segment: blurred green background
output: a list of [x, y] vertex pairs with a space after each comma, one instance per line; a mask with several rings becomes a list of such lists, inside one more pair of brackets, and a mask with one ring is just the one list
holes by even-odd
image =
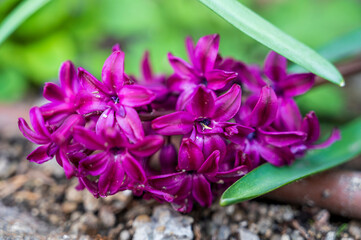
[[[126, 73], [139, 75], [139, 63], [144, 50], [150, 50], [152, 63], [156, 71], [171, 72], [166, 56], [167, 52], [186, 58], [184, 46], [184, 38], [189, 35], [196, 39], [206, 34], [217, 33], [221, 35], [220, 51], [223, 56], [232, 56], [249, 63], [253, 62], [262, 63], [268, 49], [239, 31], [196, 0], [66, 0], [52, 0], [30, 18], [0, 46], [0, 101], [19, 101], [32, 92], [39, 91], [45, 81], [56, 81], [60, 62], [70, 59], [78, 66], [82, 66], [99, 78], [102, 66], [113, 45], [119, 43], [126, 56]], [[316, 49], [339, 36], [361, 27], [361, 2], [357, 0], [242, 0], [243, 3], [284, 31], [299, 40]], [[299, 102], [306, 102], [303, 107], [308, 108], [309, 103], [322, 98], [320, 105], [321, 114], [334, 116], [344, 109], [343, 94], [336, 86], [318, 87], [318, 92]], [[21, 2], [16, 0], [0, 0], [0, 22]], [[330, 100], [333, 104], [333, 109], [328, 108]]]

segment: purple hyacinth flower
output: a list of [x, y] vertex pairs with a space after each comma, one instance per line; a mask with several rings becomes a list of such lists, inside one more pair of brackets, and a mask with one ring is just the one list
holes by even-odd
[[99, 176], [98, 187], [99, 195], [103, 197], [114, 194], [120, 190], [128, 188], [131, 183], [132, 186], [143, 185], [146, 190], [147, 176], [137, 157], [138, 158], [148, 157], [158, 151], [163, 144], [163, 137], [155, 135], [146, 137], [134, 144], [130, 144], [125, 136], [122, 135], [120, 130], [116, 128], [108, 128], [100, 134], [98, 134], [88, 129], [78, 127], [74, 129], [74, 139], [83, 145], [88, 149], [96, 152], [79, 161], [79, 174], [84, 177], [88, 175], [95, 176]]
[[265, 59], [263, 72], [269, 81], [265, 81], [262, 77], [262, 72], [260, 68], [252, 65], [248, 66], [241, 62], [236, 61], [232, 59], [226, 59], [220, 63], [220, 68], [237, 72], [239, 81], [244, 84], [244, 86], [252, 92], [257, 93], [266, 85], [270, 85], [274, 90], [278, 98], [288, 98], [297, 96], [305, 93], [312, 87], [315, 81], [315, 75], [311, 73], [303, 73], [287, 74], [287, 59], [275, 52], [271, 51]]
[[141, 77], [139, 83], [141, 85], [146, 87], [154, 93], [156, 97], [154, 101], [156, 102], [160, 102], [164, 101], [169, 93], [169, 89], [165, 86], [166, 76], [164, 75], [155, 75], [153, 72], [150, 62], [149, 56], [149, 52], [147, 51], [146, 50], [142, 59], [141, 64]]
[[315, 75], [311, 73], [307, 73], [287, 74], [287, 59], [284, 57], [272, 51], [271, 51], [266, 58], [264, 65], [264, 72], [267, 77], [271, 80], [272, 84], [271, 84], [275, 91], [278, 97], [292, 97], [303, 94], [309, 90], [313, 86], [315, 79]]
[[66, 118], [62, 123], [61, 127], [54, 128], [54, 126], [51, 127], [45, 122], [40, 110], [38, 107], [33, 107], [30, 111], [30, 122], [34, 129], [33, 131], [22, 117], [19, 119], [18, 124], [20, 130], [26, 138], [35, 143], [41, 145], [28, 155], [27, 159], [30, 161], [35, 162], [39, 164], [43, 163], [53, 158], [59, 151], [59, 147], [63, 145], [68, 143], [67, 141], [71, 138], [71, 134], [73, 127], [79, 125], [83, 125], [85, 121], [82, 116], [74, 114]]
[[144, 137], [144, 133], [140, 119], [134, 107], [139, 107], [151, 103], [155, 98], [154, 93], [142, 86], [136, 85], [127, 85], [126, 77], [124, 73], [124, 53], [120, 51], [115, 51], [107, 59], [104, 64], [102, 72], [102, 78], [103, 82], [98, 81], [97, 79], [85, 70], [79, 67], [79, 77], [85, 89], [93, 94], [93, 100], [83, 107], [83, 114], [95, 112], [104, 112], [98, 120], [107, 124], [98, 124], [99, 126], [112, 125], [117, 123], [124, 133], [131, 141], [135, 142], [142, 139]]
[[56, 124], [63, 120], [63, 119], [71, 114], [76, 113], [77, 111], [86, 100], [90, 96], [83, 89], [77, 77], [77, 73], [75, 67], [71, 61], [66, 61], [61, 65], [59, 73], [60, 86], [53, 83], [45, 83], [43, 94], [43, 96], [51, 102], [40, 107], [40, 110], [45, 120], [52, 124]]
[[149, 178], [150, 184], [156, 188], [160, 189], [174, 196], [174, 199], [171, 205], [177, 210], [183, 212], [189, 212], [192, 208], [194, 199], [202, 206], [208, 207], [211, 205], [213, 196], [209, 179], [216, 175], [218, 169], [218, 165], [220, 157], [220, 152], [216, 150], [206, 158], [204, 156], [201, 149], [189, 138], [182, 139], [182, 142], [179, 151], [179, 155], [178, 168], [180, 172], [154, 176]]
[[216, 69], [215, 64], [217, 58], [219, 46], [219, 34], [214, 34], [201, 37], [194, 48], [191, 38], [186, 38], [186, 47], [191, 63], [190, 64], [179, 58], [169, 53], [168, 56], [169, 61], [175, 73], [168, 81], [168, 85], [172, 91], [176, 91], [181, 93], [178, 99], [176, 110], [183, 110], [193, 91], [200, 84], [204, 84], [209, 88], [213, 90], [222, 89], [227, 83], [236, 78], [237, 73]]
[[160, 152], [159, 159], [160, 164], [162, 173], [167, 173], [174, 172], [176, 168], [177, 164], [177, 159], [178, 161], [177, 155], [177, 151], [175, 147], [172, 143], [168, 143], [162, 147]]
[[241, 109], [238, 116], [237, 121], [255, 128], [256, 130], [248, 135], [243, 141], [240, 139], [235, 139], [237, 144], [244, 144], [245, 148], [244, 152], [250, 155], [253, 160], [254, 167], [260, 163], [260, 157], [274, 165], [279, 166], [286, 164], [290, 164], [294, 157], [289, 148], [290, 145], [306, 140], [307, 135], [304, 131], [277, 131], [270, 126], [275, 120], [277, 115], [278, 105], [277, 97], [273, 89], [269, 85], [262, 88], [260, 95], [255, 104], [255, 98], [249, 98], [245, 105]]
[[299, 156], [303, 156], [308, 149], [316, 149], [325, 148], [331, 145], [336, 141], [341, 139], [340, 131], [337, 129], [333, 129], [333, 130], [329, 138], [324, 141], [324, 142], [316, 144], [315, 142], [319, 139], [320, 135], [320, 125], [317, 117], [314, 111], [309, 112], [304, 118], [301, 123], [301, 131], [305, 132], [307, 135], [307, 139], [306, 137], [305, 141], [294, 144], [291, 146], [291, 150], [295, 155]]
[[[198, 133], [207, 134], [219, 134], [224, 132], [223, 128], [228, 125], [227, 121], [233, 118], [240, 108], [241, 102], [241, 88], [237, 85], [233, 85], [229, 91], [219, 97], [216, 97], [213, 91], [201, 85], [196, 88], [194, 93], [187, 106], [185, 111], [178, 111], [155, 119], [152, 123], [152, 127], [157, 133], [165, 135], [173, 135], [188, 134], [192, 132], [194, 127]], [[241, 125], [237, 125], [240, 129], [246, 135], [253, 131], [251, 128]]]

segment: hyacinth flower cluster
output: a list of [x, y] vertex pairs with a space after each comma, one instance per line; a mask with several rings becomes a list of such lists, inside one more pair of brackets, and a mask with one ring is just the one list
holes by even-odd
[[195, 46], [191, 38], [185, 39], [189, 62], [168, 53], [168, 60], [174, 72], [170, 76], [153, 74], [147, 51], [142, 59], [140, 78], [124, 73], [124, 54], [118, 46], [113, 47], [113, 51], [104, 63], [100, 81], [80, 66], [77, 70], [69, 60], [60, 67], [59, 84], [45, 83], [43, 95], [49, 102], [39, 107], [33, 107], [30, 111], [31, 126], [23, 119], [19, 118], [19, 127], [24, 136], [40, 146], [28, 155], [28, 160], [41, 164], [54, 158], [63, 169], [67, 178], [76, 177], [79, 182], [77, 189], [87, 189], [96, 197], [105, 197], [124, 190], [132, 190], [134, 194], [148, 199], [153, 198], [161, 202], [169, 202], [179, 212], [190, 212], [195, 202], [207, 208], [219, 194], [237, 180], [261, 164], [268, 162], [276, 166], [290, 165], [298, 157], [302, 156], [310, 149], [327, 147], [341, 137], [336, 128], [324, 143], [316, 143], [320, 135], [320, 125], [315, 113], [311, 112], [302, 117], [294, 98], [308, 91], [314, 85], [315, 77], [312, 73], [287, 74], [287, 60], [273, 51], [269, 53], [263, 66], [249, 65], [231, 58], [223, 58], [219, 53], [219, 36], [215, 34], [201, 37]]

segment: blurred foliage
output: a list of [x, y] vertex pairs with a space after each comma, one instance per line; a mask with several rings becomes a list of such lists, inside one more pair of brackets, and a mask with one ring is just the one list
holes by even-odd
[[[55, 81], [61, 62], [70, 59], [78, 66], [84, 67], [96, 76], [100, 77], [102, 66], [113, 45], [119, 43], [126, 56], [126, 72], [137, 75], [139, 71], [139, 62], [144, 51], [150, 50], [152, 63], [156, 71], [171, 71], [166, 56], [167, 52], [186, 58], [184, 39], [188, 34], [195, 39], [207, 34], [218, 33], [222, 36], [220, 46], [222, 55], [235, 57], [244, 61], [262, 63], [268, 49], [239, 31], [205, 7], [196, 0], [81, 0], [52, 0], [24, 23], [0, 48], [0, 101], [12, 101], [22, 99], [29, 86], [38, 87], [47, 81]], [[242, 0], [243, 3], [287, 33], [314, 48], [318, 48], [335, 38], [360, 27], [361, 23], [361, 2], [356, 0]], [[332, 94], [336, 109], [342, 109], [343, 105], [339, 88], [332, 88], [316, 91], [306, 102], [311, 102], [316, 111], [321, 111], [321, 115], [335, 115], [338, 111], [326, 108], [328, 101], [323, 98]], [[0, 5], [0, 22], [16, 7], [20, 0], [1, 0]], [[305, 102], [305, 109], [309, 107]]]

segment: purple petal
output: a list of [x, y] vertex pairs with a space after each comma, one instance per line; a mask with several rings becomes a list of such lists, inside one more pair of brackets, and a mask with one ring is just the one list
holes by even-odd
[[112, 128], [114, 128], [115, 121], [114, 110], [110, 108], [108, 108], [100, 115], [96, 124], [96, 133], [99, 134], [107, 129]]
[[173, 172], [175, 169], [177, 165], [177, 151], [174, 145], [170, 143], [171, 144], [164, 145], [161, 150], [160, 153], [159, 158], [160, 166], [162, 166], [162, 173], [164, 173]]
[[53, 102], [51, 102], [44, 105], [43, 105], [39, 108], [44, 119], [48, 124], [52, 125], [56, 125], [69, 115], [74, 112], [74, 105], [71, 103]]
[[210, 185], [206, 178], [201, 174], [197, 174], [193, 176], [193, 187], [192, 194], [194, 198], [200, 205], [204, 207], [208, 207], [211, 205], [212, 201], [212, 194]]
[[283, 80], [286, 76], [287, 60], [286, 58], [280, 55], [275, 52], [271, 51], [267, 56], [264, 65], [264, 72], [267, 77], [271, 80], [275, 82], [279, 82]]
[[225, 139], [220, 136], [220, 135], [215, 134], [213, 135], [204, 135], [203, 140], [203, 151], [205, 158], [208, 158], [214, 151], [218, 150], [220, 153], [221, 159], [225, 156], [226, 152], [226, 146]]
[[197, 170], [200, 168], [204, 161], [204, 159], [202, 151], [191, 139], [185, 138], [187, 139], [183, 139], [179, 150], [178, 163], [178, 168], [181, 170], [191, 171], [192, 170]]
[[233, 118], [239, 110], [239, 109], [241, 105], [241, 89], [239, 85], [235, 84], [226, 92], [226, 93], [217, 98], [215, 105], [215, 110], [212, 119], [213, 119], [220, 122], [225, 121], [227, 121]]
[[302, 116], [298, 107], [295, 101], [291, 98], [280, 98], [279, 101], [279, 105], [278, 109], [277, 116], [274, 123], [277, 129], [280, 129], [288, 131], [300, 130], [302, 121]]
[[155, 94], [151, 91], [147, 89], [144, 87], [137, 85], [124, 85], [126, 86], [122, 87], [118, 94], [119, 98], [119, 103], [131, 107], [137, 107], [145, 105], [151, 103], [155, 98]]
[[218, 171], [219, 162], [220, 158], [220, 152], [217, 150], [211, 154], [201, 166], [198, 170], [197, 172], [199, 173], [206, 174], [212, 174]]
[[266, 86], [262, 88], [260, 96], [256, 105], [250, 115], [250, 125], [254, 127], [262, 127], [270, 125], [275, 119], [276, 117], [278, 105], [277, 98], [275, 93], [271, 87], [267, 86]]
[[174, 196], [170, 194], [164, 192], [153, 188], [149, 186], [145, 186], [145, 190], [149, 192], [150, 194], [151, 192], [152, 197], [156, 199], [158, 199], [156, 198], [160, 199], [164, 200], [163, 199], [168, 202], [172, 202], [174, 200]]
[[318, 119], [314, 111], [311, 111], [311, 112], [307, 114], [302, 123], [302, 131], [306, 132], [307, 134], [307, 142], [312, 143], [318, 140], [318, 139], [320, 135], [320, 127]]
[[146, 157], [151, 155], [158, 151], [162, 146], [164, 144], [164, 140], [162, 136], [158, 135], [150, 135], [145, 137], [144, 138], [144, 139], [136, 143], [129, 146], [128, 148], [131, 153], [136, 156], [141, 157]]
[[245, 147], [244, 152], [248, 155], [249, 159], [252, 159], [251, 165], [251, 169], [253, 169], [259, 166], [261, 162], [260, 157], [260, 153], [258, 147], [259, 144], [258, 143], [254, 141], [251, 142], [249, 141], [244, 142], [246, 143]]
[[145, 172], [139, 162], [130, 155], [128, 154], [122, 156], [122, 160], [121, 161], [125, 171], [127, 175], [128, 176], [134, 181], [135, 181], [138, 183], [144, 183], [147, 181]]
[[122, 165], [119, 161], [113, 160], [111, 161], [110, 161], [105, 171], [100, 175], [98, 184], [99, 188], [99, 193], [101, 197], [105, 197], [109, 195], [112, 195], [119, 191], [119, 189], [122, 185], [124, 181], [124, 170]]
[[171, 65], [177, 75], [184, 77], [188, 77], [190, 78], [195, 76], [194, 70], [192, 66], [191, 65], [180, 58], [174, 56], [170, 53], [168, 53], [168, 58]]
[[36, 133], [37, 133], [45, 137], [50, 137], [50, 134], [48, 130], [45, 125], [43, 117], [39, 108], [38, 107], [34, 107], [30, 109], [29, 117], [30, 115], [30, 121]]
[[203, 118], [212, 117], [215, 109], [215, 94], [210, 90], [202, 86], [199, 86], [195, 91], [195, 93], [192, 98], [191, 98], [187, 107], [188, 112], [189, 112], [193, 115], [198, 118]]
[[84, 69], [80, 67], [78, 69], [78, 76], [80, 81], [82, 85], [88, 92], [93, 94], [95, 98], [103, 98], [112, 93], [103, 83], [99, 81], [92, 75]]
[[124, 107], [126, 113], [127, 114], [123, 117], [117, 114], [116, 119], [118, 123], [120, 128], [124, 131], [125, 135], [132, 141], [135, 142], [144, 138], [144, 131], [138, 113], [132, 108], [128, 107]]
[[194, 49], [194, 44], [192, 38], [188, 36], [187, 38], [186, 36], [185, 44], [188, 56], [191, 62], [195, 67], [196, 63], [195, 65]]
[[54, 102], [63, 102], [65, 97], [66, 97], [64, 94], [63, 89], [62, 89], [57, 85], [53, 83], [45, 83], [43, 94], [44, 97], [48, 100]]
[[208, 35], [201, 38], [199, 40], [194, 50], [194, 57], [196, 65], [195, 65], [197, 69], [198, 69], [203, 73], [205, 73], [213, 69], [218, 53], [219, 45], [219, 39], [220, 39], [218, 34], [214, 34], [212, 35]]
[[121, 51], [119, 43], [115, 44], [112, 48], [112, 52]]
[[326, 148], [333, 144], [336, 140], [337, 141], [341, 139], [341, 132], [337, 129], [333, 129], [333, 130], [329, 138], [325, 141], [319, 144], [316, 144], [309, 147], [312, 149], [317, 149]]
[[75, 167], [70, 161], [67, 155], [64, 151], [60, 149], [57, 155], [56, 156], [58, 162], [61, 162], [61, 166], [63, 167], [66, 178], [70, 179], [71, 177], [75, 176], [76, 172], [76, 168]]
[[79, 185], [77, 186], [77, 190], [82, 190], [83, 188], [84, 187], [97, 198], [99, 197], [99, 193], [97, 184], [94, 182], [89, 180], [88, 178], [84, 177], [79, 177]]
[[213, 90], [217, 90], [221, 89], [226, 86], [229, 82], [237, 77], [237, 73], [233, 72], [229, 72], [221, 70], [213, 70], [205, 73], [205, 77], [207, 81], [207, 87]]
[[183, 111], [188, 104], [191, 99], [195, 93], [196, 87], [193, 88], [189, 89], [188, 89], [182, 92], [179, 96], [177, 100], [176, 106], [176, 110], [179, 111]]
[[227, 122], [228, 123], [221, 123], [220, 126], [221, 124], [223, 128], [223, 132], [226, 138], [232, 142], [239, 144], [243, 143], [246, 136], [255, 131], [253, 128], [249, 127], [239, 124], [235, 123], [231, 123]]
[[27, 156], [27, 159], [32, 162], [34, 162], [40, 164], [41, 164], [50, 160], [54, 157], [48, 154], [49, 147], [49, 144], [41, 146], [40, 146], [37, 148]]
[[76, 69], [71, 61], [65, 61], [61, 66], [59, 74], [59, 77], [62, 88], [64, 89], [67, 96], [70, 96], [77, 93], [77, 92], [80, 88], [80, 83], [77, 77]]
[[81, 100], [81, 103], [78, 109], [79, 113], [82, 114], [86, 114], [98, 111], [103, 111], [109, 108], [109, 105], [103, 100], [106, 99], [105, 95], [101, 95], [100, 93], [96, 93], [92, 92], [96, 95], [92, 95], [86, 94], [80, 96]]
[[241, 83], [245, 84], [247, 88], [249, 88], [251, 91], [256, 92], [260, 91], [260, 89], [266, 85], [266, 83], [262, 78], [261, 73], [258, 67], [254, 66], [248, 66], [244, 63], [240, 63], [236, 66], [235, 70], [238, 74], [239, 79], [240, 77]]
[[192, 129], [193, 127], [194, 117], [188, 113], [187, 112], [179, 111], [181, 112], [176, 112], [157, 118], [152, 121], [152, 128], [158, 133], [164, 135], [177, 135], [189, 133]]
[[94, 154], [93, 154], [83, 159], [79, 162], [79, 166], [78, 166], [80, 174], [84, 176], [89, 175], [95, 176], [100, 175], [105, 171], [107, 167], [109, 162], [113, 161], [113, 157], [111, 156], [106, 152], [102, 152]]
[[282, 166], [291, 162], [294, 158], [293, 154], [292, 154], [289, 149], [287, 152], [286, 148], [282, 149], [278, 148], [274, 148], [267, 146], [266, 146], [259, 144], [258, 149], [258, 150], [260, 154], [265, 160], [273, 165], [278, 166]]
[[75, 140], [83, 145], [87, 148], [91, 150], [105, 150], [106, 141], [100, 136], [102, 135], [98, 135], [94, 132], [83, 127], [81, 127], [76, 126], [73, 130], [73, 136]]
[[44, 144], [49, 143], [50, 139], [37, 133], [30, 129], [29, 125], [27, 123], [23, 118], [19, 118], [18, 123], [18, 125], [19, 129], [26, 138], [31, 141], [37, 144]]
[[153, 76], [151, 67], [149, 59], [149, 53], [150, 52], [146, 51], [143, 56], [141, 63], [141, 73], [143, 78], [145, 82], [151, 83], [152, 81], [152, 76]]
[[284, 80], [279, 82], [279, 86], [278, 87], [282, 90], [284, 98], [285, 97], [292, 97], [303, 94], [309, 90], [313, 85], [315, 81], [315, 75], [311, 73], [303, 73], [301, 74], [294, 74], [290, 75]]
[[239, 166], [227, 171], [219, 172], [217, 172], [216, 178], [221, 179], [225, 181], [231, 181], [235, 179], [238, 179], [243, 176], [249, 172], [248, 167], [245, 165], [241, 165], [243, 166]]
[[277, 147], [285, 147], [303, 141], [307, 138], [307, 134], [301, 131], [278, 132], [267, 132], [261, 129], [259, 129], [260, 137], [267, 143]]
[[107, 58], [103, 66], [102, 73], [102, 78], [103, 82], [108, 88], [113, 90], [113, 92], [118, 92], [120, 89], [124, 84], [124, 53], [120, 51], [115, 51]]
[[65, 119], [65, 120], [61, 125], [56, 131], [52, 133], [51, 137], [52, 141], [59, 145], [64, 143], [66, 141], [71, 137], [72, 131], [75, 126], [84, 125], [85, 123], [83, 116], [75, 114], [74, 114]]
[[[175, 195], [180, 192], [186, 191], [186, 189], [191, 190], [192, 185], [190, 183], [190, 186], [184, 183], [188, 177], [186, 177], [187, 174], [183, 172], [178, 172], [174, 173], [159, 175], [149, 177], [148, 180], [151, 184], [151, 185], [157, 189], [163, 189], [167, 192], [173, 195]], [[183, 197], [181, 196], [177, 196], [181, 198]]]

